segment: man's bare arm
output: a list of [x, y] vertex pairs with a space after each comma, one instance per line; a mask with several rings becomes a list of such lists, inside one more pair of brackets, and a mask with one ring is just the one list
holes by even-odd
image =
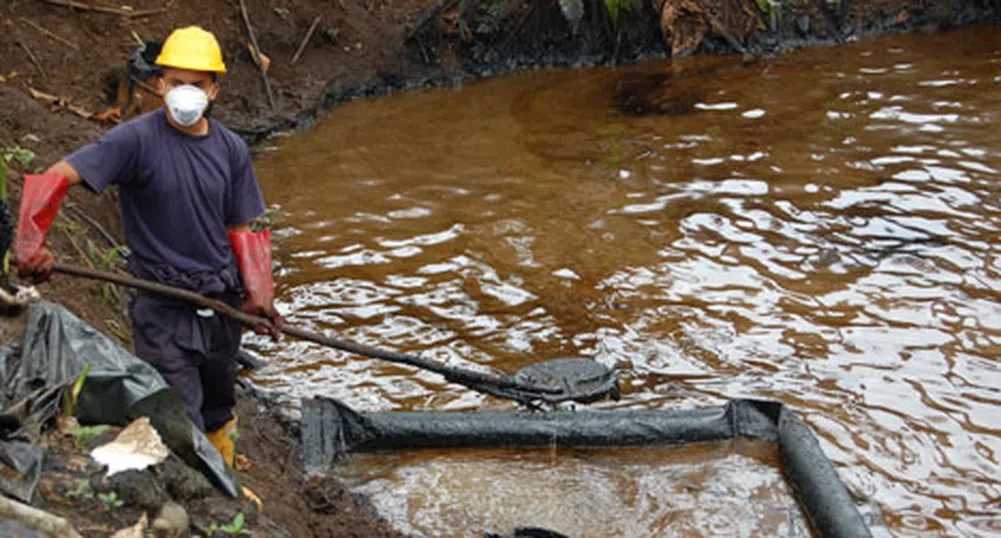
[[54, 172], [66, 177], [70, 185], [74, 185], [80, 183], [82, 179], [76, 170], [66, 160], [60, 160], [49, 168], [46, 172]]

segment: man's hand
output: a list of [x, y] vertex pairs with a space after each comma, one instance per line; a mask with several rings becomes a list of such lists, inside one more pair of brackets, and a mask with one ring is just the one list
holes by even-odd
[[19, 258], [16, 260], [18, 271], [18, 276], [23, 279], [27, 279], [36, 284], [47, 281], [51, 278], [53, 272], [54, 258], [47, 246], [43, 245], [30, 258], [24, 259]]
[[265, 305], [258, 305], [253, 299], [248, 298], [243, 304], [241, 309], [245, 312], [253, 315], [266, 318], [269, 322], [268, 324], [259, 324], [252, 327], [255, 333], [263, 335], [270, 335], [274, 341], [278, 341], [281, 333], [281, 329], [284, 325], [284, 319], [277, 311], [272, 303]]

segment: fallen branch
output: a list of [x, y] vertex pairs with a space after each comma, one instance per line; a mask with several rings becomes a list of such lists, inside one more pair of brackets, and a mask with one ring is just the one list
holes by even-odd
[[30, 61], [38, 70], [43, 77], [47, 76], [44, 69], [37, 58], [33, 53], [29, 47], [22, 41], [18, 40], [17, 43], [25, 52], [27, 56]]
[[24, 17], [18, 17], [21, 21], [49, 37], [64, 44], [77, 51], [79, 51], [79, 47], [75, 44], [57, 35], [43, 27]]
[[64, 97], [60, 97], [42, 92], [30, 87], [28, 89], [32, 97], [38, 100], [45, 101], [55, 109], [65, 109], [70, 111], [84, 119], [91, 119], [94, 114], [81, 107], [70, 104], [70, 100]]
[[60, 6], [82, 11], [92, 11], [113, 14], [125, 17], [139, 17], [153, 15], [163, 13], [169, 10], [173, 4], [173, 0], [167, 3], [164, 7], [152, 9], [136, 11], [128, 10], [106, 6], [92, 5], [72, 0], [42, 0], [46, 3], [53, 5]]
[[20, 503], [0, 494], [0, 516], [18, 521], [54, 537], [73, 538], [84, 538], [70, 525], [67, 520], [36, 508]]
[[319, 23], [322, 17], [317, 16], [312, 23], [307, 32], [293, 56], [290, 63], [293, 65], [297, 62], [299, 58], [313, 34]]
[[244, 24], [253, 48], [254, 59], [258, 66], [260, 74], [264, 82], [265, 86], [266, 94], [269, 106], [273, 113], [275, 109], [274, 98], [272, 92], [268, 75], [260, 55], [260, 48], [258, 44], [250, 22], [246, 7], [245, 0], [239, 0], [239, 5]]

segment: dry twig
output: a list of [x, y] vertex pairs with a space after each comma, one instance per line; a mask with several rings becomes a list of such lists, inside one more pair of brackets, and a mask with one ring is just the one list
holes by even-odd
[[255, 34], [252, 28], [246, 6], [245, 0], [239, 0], [239, 5], [244, 24], [254, 50], [253, 51], [254, 59], [258, 66], [260, 73], [265, 85], [266, 94], [269, 106], [272, 112], [275, 110], [275, 104], [269, 78], [263, 62], [260, 56], [260, 48], [257, 42]]
[[37, 58], [33, 53], [29, 47], [22, 41], [18, 40], [17, 43], [25, 52], [28, 58], [31, 62], [38, 70], [40, 74], [44, 77], [46, 74], [44, 69]]
[[57, 96], [36, 90], [30, 87], [28, 89], [32, 97], [38, 100], [44, 101], [51, 105], [54, 110], [65, 109], [70, 111], [84, 119], [91, 119], [94, 114], [81, 107], [71, 104], [68, 98]]
[[79, 47], [75, 44], [57, 35], [43, 27], [24, 17], [18, 17], [21, 21], [49, 37], [64, 44], [77, 51], [79, 51]]
[[297, 62], [299, 58], [313, 34], [319, 23], [322, 17], [317, 16], [312, 23], [307, 32], [293, 56], [290, 63], [293, 65]]

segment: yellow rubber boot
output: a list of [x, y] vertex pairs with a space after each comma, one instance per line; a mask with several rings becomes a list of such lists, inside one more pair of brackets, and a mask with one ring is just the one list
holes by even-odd
[[235, 442], [238, 434], [237, 423], [237, 418], [235, 417], [229, 421], [220, 428], [212, 432], [207, 432], [206, 436], [222, 457], [227, 466], [233, 467], [235, 459]]

